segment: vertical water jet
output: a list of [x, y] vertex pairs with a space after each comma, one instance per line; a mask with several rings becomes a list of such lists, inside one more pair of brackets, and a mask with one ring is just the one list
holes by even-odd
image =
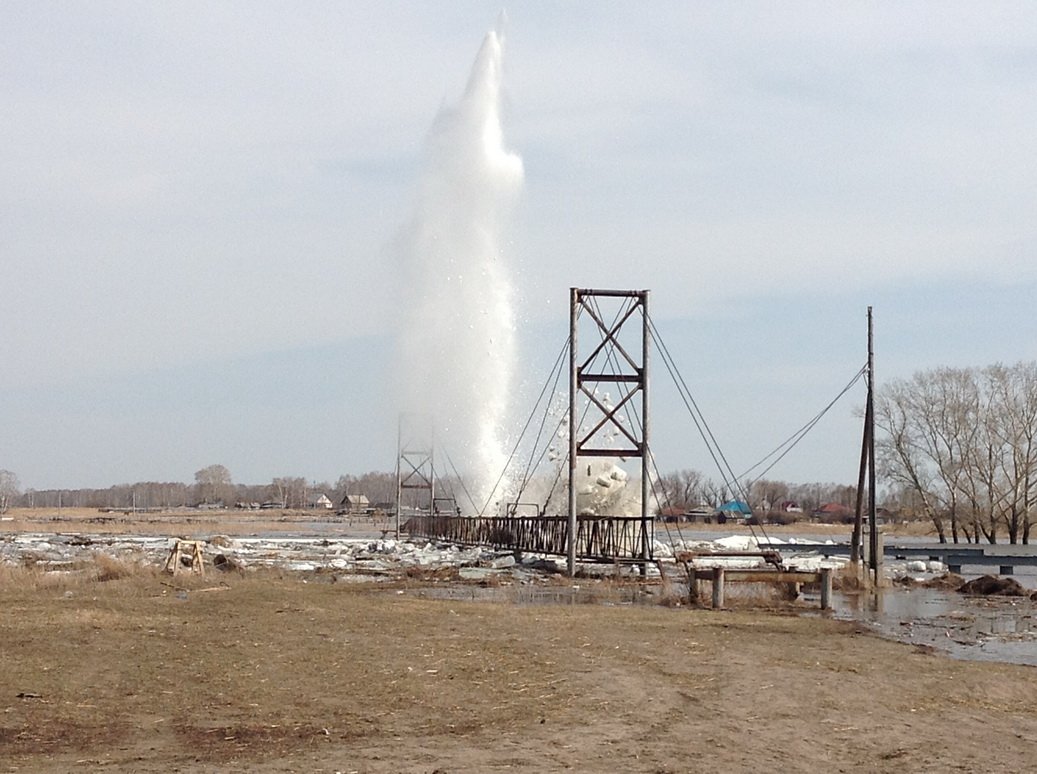
[[400, 383], [400, 410], [428, 414], [435, 420], [437, 444], [444, 446], [466, 481], [477, 511], [504, 497], [497, 484], [507, 461], [508, 398], [514, 369], [515, 343], [512, 285], [504, 251], [504, 234], [510, 211], [522, 188], [523, 166], [519, 156], [505, 148], [501, 118], [502, 35], [499, 29], [487, 33], [458, 104], [441, 108], [426, 139], [421, 177], [414, 214], [400, 241], [403, 284], [397, 377]]

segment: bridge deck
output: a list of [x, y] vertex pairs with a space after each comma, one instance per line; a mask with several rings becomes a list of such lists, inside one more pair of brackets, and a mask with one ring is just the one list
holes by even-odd
[[[475, 517], [440, 515], [411, 517], [402, 527], [410, 536], [463, 545], [482, 545], [496, 549], [564, 556], [568, 553], [569, 527], [568, 516], [505, 516]], [[642, 521], [641, 516], [579, 516], [577, 520], [576, 555], [580, 561], [609, 562], [653, 561], [653, 524], [652, 520]]]

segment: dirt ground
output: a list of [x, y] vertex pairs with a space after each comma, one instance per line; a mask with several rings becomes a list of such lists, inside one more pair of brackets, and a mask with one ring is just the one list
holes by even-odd
[[524, 604], [423, 598], [417, 594], [444, 585], [430, 576], [374, 588], [326, 574], [252, 573], [200, 578], [100, 562], [91, 573], [62, 579], [19, 568], [1, 569], [0, 771], [457, 772], [527, 771], [633, 772], [1031, 771], [1037, 744], [1037, 671], [1028, 667], [958, 661], [868, 635], [852, 624], [775, 610], [716, 611], [624, 604]]

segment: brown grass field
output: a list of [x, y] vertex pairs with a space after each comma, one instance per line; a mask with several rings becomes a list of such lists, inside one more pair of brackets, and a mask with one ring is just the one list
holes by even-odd
[[[7, 520], [0, 523], [0, 533], [46, 532], [71, 533], [159, 535], [214, 534], [241, 535], [304, 530], [315, 522], [322, 524], [322, 534], [333, 533], [351, 534], [359, 532], [377, 534], [395, 525], [385, 514], [375, 518], [367, 516], [336, 516], [333, 512], [309, 510], [240, 511], [232, 509], [217, 511], [174, 510], [166, 512], [146, 513], [123, 511], [103, 512], [93, 508], [32, 509], [15, 507], [6, 514]], [[657, 538], [666, 542], [668, 535], [676, 538], [685, 533], [724, 535], [750, 533], [750, 528], [743, 524], [657, 524], [655, 530]], [[776, 536], [799, 533], [829, 535], [834, 539], [850, 540], [851, 525], [804, 522], [785, 525], [767, 525], [755, 529]], [[918, 521], [884, 527], [887, 536], [936, 536], [931, 523]]]
[[275, 532], [306, 532], [310, 524], [321, 523], [321, 535], [351, 534], [359, 531], [375, 535], [393, 526], [386, 518], [336, 516], [333, 512], [308, 510], [239, 511], [235, 510], [210, 511], [182, 510], [152, 513], [120, 511], [105, 512], [90, 508], [37, 509], [19, 508], [10, 510], [0, 525], [0, 534], [36, 532], [71, 534], [132, 535], [168, 535], [172, 536], [221, 534], [237, 536]]
[[72, 576], [15, 567], [1, 568], [0, 771], [443, 772], [537, 771], [632, 772], [1030, 771], [1037, 753], [1037, 671], [1027, 667], [958, 661], [868, 635], [853, 624], [774, 609], [723, 611], [622, 604], [524, 604], [419, 598], [418, 592], [436, 584], [432, 577], [405, 579], [376, 587], [331, 581], [332, 575], [266, 572], [174, 577], [100, 556]]

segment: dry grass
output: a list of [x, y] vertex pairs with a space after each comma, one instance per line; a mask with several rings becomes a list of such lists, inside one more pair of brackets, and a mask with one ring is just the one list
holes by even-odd
[[692, 604], [693, 598], [688, 586], [675, 582], [670, 575], [665, 572], [661, 574], [659, 588], [658, 603], [665, 607], [679, 607], [682, 605]]
[[863, 589], [867, 587], [867, 581], [865, 576], [867, 569], [861, 564], [854, 566], [849, 563], [833, 571], [832, 576], [832, 581], [833, 589], [847, 591], [855, 591]]
[[92, 561], [96, 569], [95, 581], [104, 582], [125, 578], [144, 573], [152, 576], [156, 569], [139, 561], [129, 561], [100, 552], [93, 552]]
[[89, 559], [71, 562], [56, 566], [51, 564], [43, 565], [30, 556], [22, 564], [0, 563], [0, 592], [9, 593], [49, 590], [65, 591], [85, 588], [97, 584], [134, 577], [141, 579], [154, 579], [159, 573], [160, 569], [139, 559], [128, 560], [100, 552], [94, 552]]
[[[339, 517], [325, 511], [305, 510], [279, 510], [247, 511], [232, 509], [220, 511], [198, 511], [178, 509], [165, 512], [146, 513], [123, 511], [104, 512], [91, 508], [33, 509], [16, 507], [5, 514], [12, 519], [4, 522], [4, 530], [16, 532], [55, 531], [75, 531], [102, 534], [172, 535], [222, 532], [233, 535], [290, 530], [297, 531], [301, 525], [320, 521], [322, 533], [336, 531], [376, 535], [393, 527], [393, 522], [384, 518], [358, 517]], [[768, 534], [822, 534], [849, 540], [851, 525], [817, 523], [802, 521], [786, 525], [764, 525], [762, 529]], [[722, 525], [707, 524], [656, 525], [656, 535], [665, 541], [668, 533], [677, 538], [682, 532], [711, 533], [719, 535], [753, 534], [749, 526], [733, 522]], [[930, 521], [916, 521], [884, 526], [886, 536], [936, 536]], [[762, 527], [754, 527], [758, 535]]]
[[9, 767], [29, 771], [91, 770], [157, 772], [176, 770], [271, 771], [653, 771], [888, 770], [880, 761], [896, 759], [896, 770], [1027, 770], [1032, 763], [1032, 739], [1037, 737], [1037, 671], [1019, 667], [949, 661], [862, 635], [851, 625], [813, 617], [666, 609], [642, 605], [507, 604], [420, 600], [404, 588], [367, 590], [317, 577], [252, 572], [217, 586], [197, 576], [178, 576], [172, 589], [167, 576], [133, 573], [101, 582], [95, 567], [68, 596], [60, 587], [6, 584], [10, 574], [28, 577], [29, 568], [5, 568], [0, 638], [4, 645], [4, 669], [0, 673], [0, 757]]
[[327, 536], [378, 536], [392, 526], [387, 522], [366, 517], [339, 517], [327, 512], [282, 510], [259, 511], [228, 510], [220, 511], [190, 511], [178, 510], [160, 513], [102, 512], [95, 509], [22, 509], [10, 510], [11, 521], [4, 522], [4, 531], [13, 533], [48, 532], [108, 535], [142, 535], [201, 536], [219, 533], [235, 536], [281, 532], [303, 533], [312, 532]]

